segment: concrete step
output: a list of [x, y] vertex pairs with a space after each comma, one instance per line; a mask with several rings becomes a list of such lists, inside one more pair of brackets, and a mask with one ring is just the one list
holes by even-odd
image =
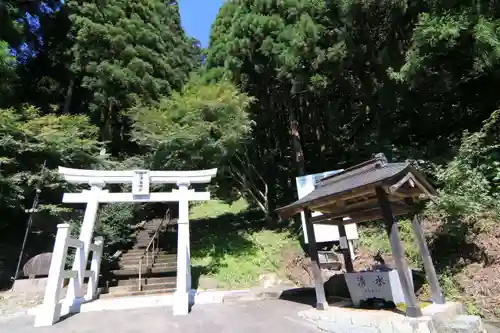
[[[143, 270], [149, 268], [164, 268], [168, 270], [172, 267], [176, 267], [177, 263], [176, 261], [150, 261], [146, 266], [146, 260], [144, 260], [141, 265]], [[123, 269], [127, 270], [132, 269], [139, 267], [138, 262], [136, 261], [134, 262], [128, 263], [120, 263], [120, 267]]]
[[143, 230], [136, 234], [137, 238], [144, 238], [151, 239], [151, 236], [152, 238], [154, 232], [146, 231], [148, 230]]
[[163, 294], [168, 294], [173, 293], [175, 292], [175, 288], [170, 288], [172, 289], [153, 290], [133, 291], [128, 291], [117, 293], [119, 292], [115, 293], [101, 294], [100, 297], [102, 299], [117, 298], [121, 297], [140, 296], [152, 295]]
[[135, 244], [134, 244], [133, 248], [136, 249], [144, 249], [144, 251], [149, 244], [147, 243], [140, 242]]
[[158, 259], [166, 259], [177, 260], [177, 254], [175, 253], [159, 252], [156, 257]]
[[[119, 265], [132, 265], [134, 264], [136, 265], [140, 262], [138, 261], [142, 258], [139, 256], [137, 257], [130, 257], [121, 259], [119, 263], [121, 264]], [[148, 261], [150, 262], [150, 263], [154, 261], [154, 257], [149, 257]], [[144, 256], [143, 259], [143, 264], [145, 264], [146, 260], [146, 256]]]
[[177, 263], [177, 257], [171, 257], [173, 258], [167, 257], [157, 257], [154, 262], [156, 264], [161, 264], [168, 263], [174, 265], [178, 264]]
[[[120, 263], [119, 267], [123, 270], [130, 270], [139, 267], [138, 263], [136, 262], [132, 263], [128, 263], [126, 264], [124, 263]], [[149, 262], [149, 264], [147, 266], [145, 260], [142, 264], [142, 272], [145, 272], [148, 268], [152, 268], [153, 267], [152, 262]]]
[[[143, 250], [140, 254], [130, 254], [125, 256], [125, 255], [120, 258], [120, 262], [126, 261], [130, 261], [139, 262], [139, 258], [140, 260], [144, 252]], [[153, 256], [149, 255], [149, 259], [153, 258], [151, 257]], [[146, 256], [143, 257], [146, 258]]]
[[[160, 267], [154, 267], [150, 269], [146, 270], [145, 269], [142, 273], [144, 276], [159, 275], [175, 272], [177, 271], [177, 267], [175, 266], [164, 266]], [[113, 270], [110, 272], [116, 276], [132, 276], [136, 277], [139, 273], [139, 271], [136, 266], [135, 268], [125, 269]]]
[[148, 237], [144, 238], [136, 238], [136, 244], [144, 244], [148, 245], [150, 243], [151, 239]]
[[[143, 291], [163, 291], [168, 290], [175, 289], [176, 285], [176, 284], [175, 280], [174, 282], [163, 283], [144, 285], [143, 283], [142, 290]], [[139, 291], [138, 281], [136, 281], [136, 284], [121, 286], [110, 287], [108, 291], [109, 294], [113, 294], [131, 292], [135, 292]]]
[[166, 271], [170, 271], [173, 269], [177, 270], [177, 264], [175, 261], [174, 263], [170, 262], [163, 262], [165, 263], [159, 262], [155, 262], [153, 265], [153, 269], [165, 269]]
[[[161, 254], [154, 255], [156, 256], [149, 255], [149, 260], [150, 262], [153, 258], [157, 261], [165, 261], [176, 262], [177, 260], [177, 256], [175, 255], [166, 255], [159, 253]], [[120, 260], [120, 263], [126, 263], [124, 262], [131, 263], [138, 263], [142, 256], [142, 254], [140, 255], [134, 255], [122, 256]], [[146, 260], [146, 256], [143, 257], [144, 262]]]
[[134, 249], [138, 249], [140, 247], [142, 248], [143, 247], [145, 248], [150, 244], [145, 242], [143, 243], [144, 242], [139, 242], [134, 244]]
[[147, 233], [143, 233], [145, 234], [138, 234], [136, 238], [137, 241], [147, 241], [147, 242], [151, 241], [152, 236]]
[[[177, 264], [177, 257], [171, 257], [158, 256], [154, 257], [149, 257], [148, 261], [145, 256], [142, 259], [142, 264], [145, 265], [147, 261], [150, 265], [152, 263], [158, 264], [165, 263]], [[121, 266], [138, 265], [141, 257], [139, 256], [137, 257], [130, 257], [121, 259], [119, 263], [120, 265]]]
[[[151, 277], [143, 278], [142, 281], [143, 286], [146, 285], [167, 284], [171, 284], [175, 285], [176, 281], [176, 276], [164, 276], [162, 277]], [[138, 284], [138, 279], [136, 278], [130, 278], [132, 279], [124, 280], [119, 280], [118, 282], [118, 286], [137, 286]]]
[[142, 256], [145, 252], [144, 250], [137, 250], [131, 249], [133, 250], [129, 250], [129, 252], [123, 253], [121, 256], [121, 258], [132, 257], [138, 257]]
[[140, 255], [144, 252], [143, 250], [131, 249], [126, 252], [124, 252], [122, 256], [129, 255]]

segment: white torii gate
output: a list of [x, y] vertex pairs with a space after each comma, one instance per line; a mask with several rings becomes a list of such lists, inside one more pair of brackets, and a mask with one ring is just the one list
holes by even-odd
[[[59, 167], [59, 172], [68, 183], [81, 184], [85, 183], [90, 185], [90, 190], [85, 190], [80, 193], [65, 193], [62, 202], [67, 203], [87, 203], [83, 221], [80, 232], [79, 240], [84, 244], [82, 257], [75, 256], [72, 270], [78, 270], [87, 262], [92, 241], [92, 237], [95, 225], [99, 203], [140, 202], [179, 202], [177, 261], [177, 277], [173, 311], [174, 315], [186, 315], [189, 311], [189, 294], [191, 287], [190, 248], [189, 213], [189, 201], [203, 201], [210, 200], [210, 192], [196, 192], [189, 188], [190, 184], [202, 184], [209, 183], [216, 174], [217, 169], [193, 171], [155, 171], [143, 170], [109, 171], [76, 169]], [[82, 290], [74, 290], [74, 286], [70, 284], [66, 299], [68, 305], [78, 307], [83, 301]], [[132, 193], [111, 193], [107, 190], [103, 190], [106, 184], [132, 184]], [[175, 184], [179, 187], [171, 192], [150, 193], [150, 184]], [[83, 286], [83, 274], [79, 274], [79, 285]]]

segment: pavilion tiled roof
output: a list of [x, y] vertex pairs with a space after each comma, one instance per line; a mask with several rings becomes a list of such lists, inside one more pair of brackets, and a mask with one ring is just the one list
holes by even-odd
[[328, 177], [321, 179], [316, 189], [302, 198], [286, 206], [280, 208], [276, 211], [285, 218], [296, 214], [305, 208], [310, 208], [321, 202], [328, 201], [334, 201], [338, 198], [346, 194], [353, 193], [362, 188], [381, 186], [395, 184], [409, 173], [411, 173], [417, 181], [425, 187], [428, 192], [435, 194], [434, 190], [421, 174], [414, 167], [408, 163], [389, 163], [383, 154], [377, 154], [375, 158]]

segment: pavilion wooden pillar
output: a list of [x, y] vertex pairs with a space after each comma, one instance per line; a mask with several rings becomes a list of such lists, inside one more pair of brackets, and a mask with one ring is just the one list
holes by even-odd
[[383, 188], [379, 186], [380, 187], [376, 187], [376, 191], [378, 202], [380, 206], [381, 215], [385, 221], [387, 234], [388, 234], [394, 262], [396, 270], [397, 270], [404, 296], [406, 305], [406, 315], [409, 317], [419, 317], [423, 315], [417, 301], [409, 275], [409, 272], [399, 234], [396, 222], [394, 219], [390, 203], [388, 199], [387, 194]]
[[343, 254], [344, 262], [346, 269], [348, 273], [354, 272], [354, 268], [352, 260], [353, 260], [351, 253], [350, 243], [347, 238], [345, 226], [343, 219], [339, 219], [338, 225], [340, 244], [341, 249]]
[[311, 268], [313, 275], [315, 288], [316, 298], [316, 309], [321, 310], [326, 310], [328, 307], [324, 288], [324, 284], [319, 264], [319, 260], [317, 247], [314, 228], [313, 224], [311, 220], [311, 210], [305, 207], [304, 212], [306, 228], [307, 232], [307, 237], [309, 248], [309, 253], [311, 260]]
[[414, 232], [419, 249], [420, 254], [422, 259], [426, 275], [427, 280], [431, 291], [431, 298], [433, 303], [440, 304], [445, 304], [445, 299], [441, 289], [428, 247], [425, 238], [421, 224], [419, 218], [416, 213], [412, 222], [413, 233]]

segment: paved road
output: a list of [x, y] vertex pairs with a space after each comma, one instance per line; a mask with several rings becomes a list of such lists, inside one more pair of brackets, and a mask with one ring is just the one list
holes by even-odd
[[194, 307], [190, 315], [181, 317], [173, 317], [171, 308], [149, 308], [133, 310], [110, 311], [81, 313], [68, 318], [51, 327], [33, 328], [33, 317], [25, 316], [0, 320], [0, 333], [131, 333], [148, 331], [148, 333], [164, 332], [173, 333], [194, 333], [198, 332], [209, 333], [257, 333], [261, 332], [286, 333], [316, 333], [323, 332], [298, 317], [297, 313], [302, 310], [310, 308], [310, 306], [281, 300], [271, 300], [267, 301], [198, 305]]

